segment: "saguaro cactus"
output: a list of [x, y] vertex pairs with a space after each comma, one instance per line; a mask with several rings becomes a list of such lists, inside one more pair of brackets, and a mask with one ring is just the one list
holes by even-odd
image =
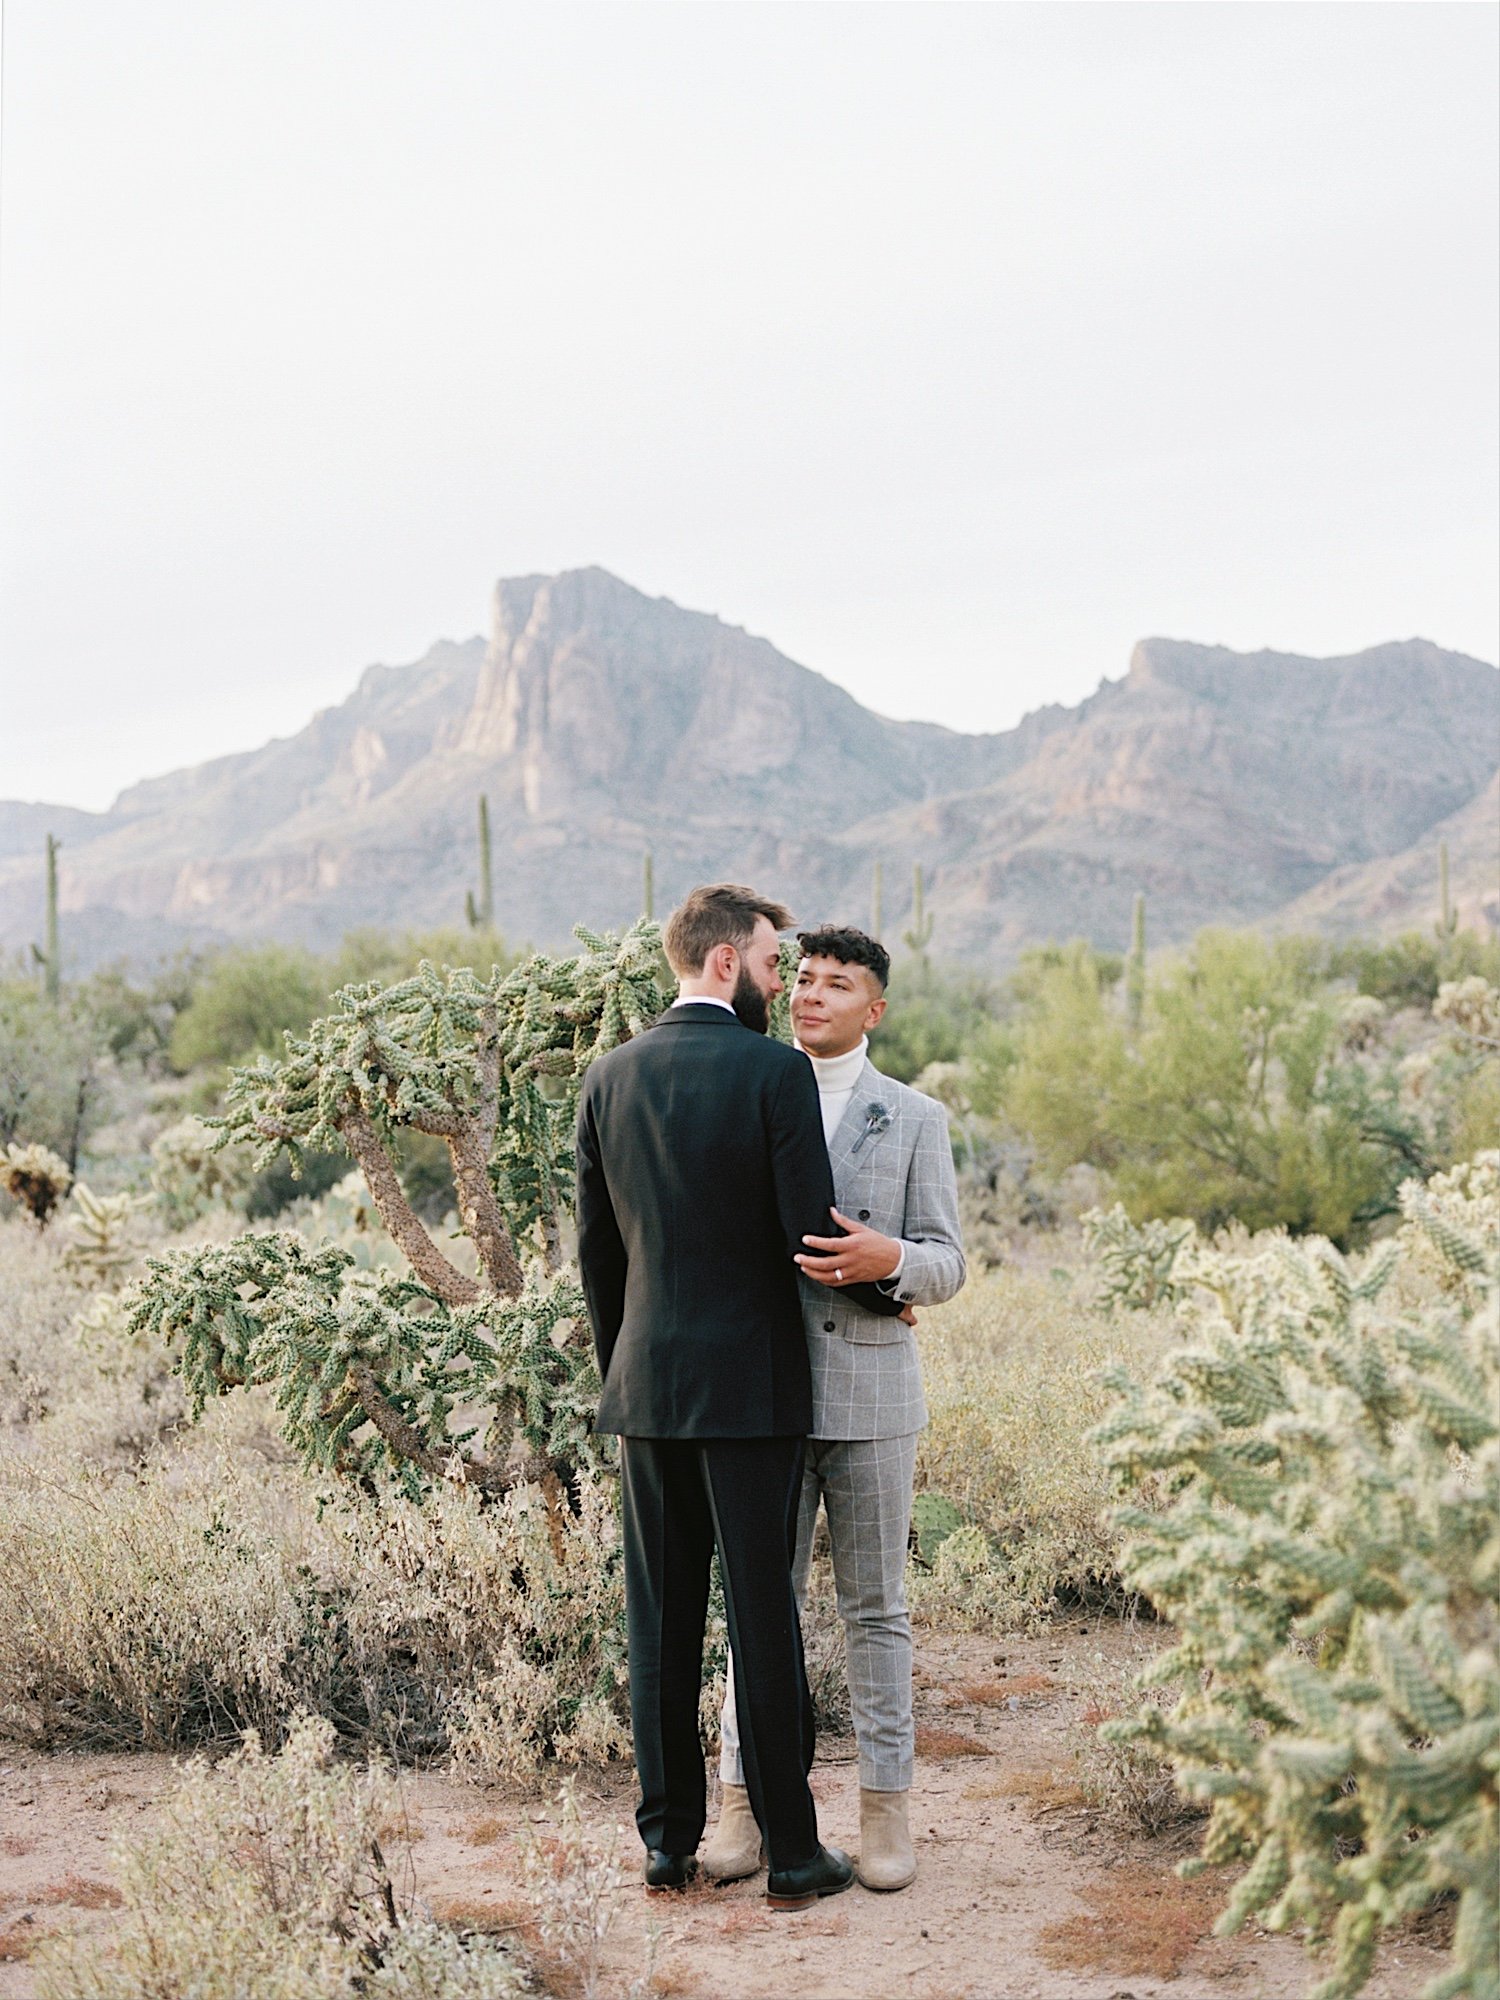
[[1455, 935], [1458, 927], [1457, 911], [1451, 900], [1450, 885], [1449, 854], [1447, 844], [1445, 840], [1439, 845], [1440, 911], [1439, 920], [1436, 927], [1438, 938], [1446, 940]]
[[1146, 900], [1143, 892], [1136, 892], [1133, 904], [1131, 945], [1127, 960], [1125, 988], [1128, 1019], [1133, 1030], [1139, 1029], [1144, 1011], [1146, 968]]
[[919, 862], [913, 869], [913, 897], [911, 926], [904, 934], [904, 942], [925, 969], [928, 949], [933, 931], [933, 918], [925, 906], [923, 869]]
[[478, 836], [480, 875], [480, 894], [477, 903], [472, 891], [466, 893], [466, 916], [471, 928], [488, 931], [494, 928], [494, 910], [491, 836], [487, 796], [481, 793], [478, 803]]
[[45, 949], [32, 944], [33, 957], [43, 970], [46, 994], [54, 1006], [59, 1002], [61, 990], [58, 903], [58, 882], [57, 855], [61, 844], [50, 832], [46, 837], [46, 886]]
[[649, 847], [645, 850], [643, 862], [643, 894], [642, 915], [644, 920], [649, 921], [654, 920], [654, 863], [652, 851]]

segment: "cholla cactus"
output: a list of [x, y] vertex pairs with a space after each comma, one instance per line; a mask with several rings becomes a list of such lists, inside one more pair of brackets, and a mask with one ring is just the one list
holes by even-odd
[[62, 1261], [78, 1275], [107, 1285], [117, 1281], [138, 1256], [139, 1245], [134, 1236], [133, 1224], [150, 1199], [125, 1192], [104, 1196], [97, 1195], [81, 1180], [72, 1189], [72, 1209], [68, 1218], [69, 1238]]
[[[1496, 1339], [1495, 1195], [1490, 1177], [1480, 1190], [1407, 1190], [1404, 1230], [1357, 1265], [1318, 1240], [1230, 1256], [1199, 1246], [1192, 1255], [1193, 1299], [1182, 1307], [1189, 1337], [1148, 1389], [1115, 1372], [1119, 1409], [1094, 1435], [1124, 1489], [1149, 1481], [1170, 1496], [1159, 1511], [1128, 1505], [1116, 1518], [1128, 1536], [1121, 1571], [1178, 1629], [1180, 1642], [1157, 1662], [1150, 1678], [1182, 1688], [1176, 1707], [1107, 1726], [1111, 1741], [1148, 1740], [1172, 1761], [1182, 1789], [1213, 1803], [1201, 1865], [1249, 1861], [1219, 1926], [1231, 1932], [1256, 1913], [1275, 1930], [1304, 1922], [1336, 1946], [1320, 2000], [1344, 2000], [1366, 1981], [1380, 1931], [1448, 1892], [1459, 1897], [1452, 1971], [1428, 1989], [1430, 2000], [1496, 1994], [1497, 1773], [1500, 1769], [1500, 1634], [1497, 1630], [1500, 1351]], [[1451, 1296], [1416, 1312], [1393, 1305], [1398, 1263], [1431, 1253], [1463, 1279]], [[1454, 1197], [1487, 1205], [1483, 1230], [1453, 1216]]]
[[1432, 1010], [1434, 1019], [1444, 1023], [1465, 1039], [1489, 1048], [1500, 1048], [1500, 992], [1479, 974], [1441, 984]]
[[21, 1146], [11, 1142], [0, 1162], [0, 1186], [29, 1213], [39, 1227], [45, 1227], [53, 1212], [66, 1195], [72, 1182], [71, 1170], [60, 1156], [39, 1142]]
[[1404, 1184], [1399, 1193], [1402, 1214], [1418, 1228], [1407, 1233], [1406, 1265], [1432, 1278], [1439, 1290], [1473, 1311], [1481, 1305], [1489, 1269], [1500, 1254], [1500, 1150], [1489, 1149], [1423, 1184], [1415, 1181]]
[[[217, 1143], [253, 1142], [262, 1164], [282, 1149], [344, 1146], [358, 1161], [375, 1208], [410, 1270], [396, 1273], [333, 1243], [311, 1246], [291, 1232], [258, 1233], [157, 1258], [127, 1298], [131, 1328], [151, 1331], [171, 1346], [197, 1412], [209, 1397], [247, 1383], [273, 1384], [286, 1435], [310, 1463], [362, 1479], [385, 1466], [415, 1495], [434, 1479], [452, 1478], [490, 1492], [598, 1463], [589, 1423], [598, 1385], [579, 1285], [562, 1270], [562, 1221], [572, 1193], [572, 1129], [580, 1078], [594, 1056], [630, 1037], [665, 1005], [656, 928], [641, 922], [621, 938], [577, 932], [584, 950], [567, 961], [538, 955], [505, 977], [422, 965], [415, 976], [391, 986], [351, 985], [335, 997], [337, 1011], [288, 1041], [288, 1056], [234, 1072]], [[443, 1138], [452, 1159], [461, 1225], [475, 1256], [472, 1274], [442, 1250], [404, 1195], [390, 1143], [402, 1126]]]
[[1177, 1302], [1192, 1288], [1187, 1269], [1197, 1240], [1193, 1223], [1187, 1220], [1149, 1221], [1142, 1225], [1132, 1223], [1121, 1203], [1109, 1210], [1091, 1209], [1081, 1217], [1085, 1246], [1101, 1268], [1095, 1303], [1101, 1309], [1147, 1309], [1159, 1304]]
[[1386, 1008], [1378, 998], [1365, 994], [1354, 994], [1347, 997], [1339, 1008], [1338, 1019], [1340, 1039], [1345, 1049], [1356, 1053], [1369, 1049], [1377, 1043], [1386, 1018]]
[[199, 1117], [187, 1115], [165, 1128], [151, 1145], [151, 1187], [166, 1222], [171, 1228], [184, 1228], [218, 1205], [237, 1208], [250, 1187], [252, 1176], [247, 1159], [218, 1146], [216, 1131]]

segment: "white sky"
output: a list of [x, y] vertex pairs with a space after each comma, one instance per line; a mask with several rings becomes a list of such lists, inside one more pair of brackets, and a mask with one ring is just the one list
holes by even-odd
[[361, 668], [483, 629], [496, 576], [600, 562], [639, 587], [744, 624], [886, 713], [993, 729], [1117, 674], [1144, 633], [1326, 654], [1412, 634], [1497, 657], [1497, 11], [1486, 5], [495, 4], [487, 0], [7, 0], [0, 231], [0, 795], [100, 806], [135, 778], [289, 732], [350, 690]]

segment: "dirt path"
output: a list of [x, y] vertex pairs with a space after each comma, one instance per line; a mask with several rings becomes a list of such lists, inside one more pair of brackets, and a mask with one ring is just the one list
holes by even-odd
[[[1223, 1891], [1177, 1881], [1172, 1865], [1192, 1848], [1192, 1835], [1126, 1840], [1099, 1822], [1070, 1777], [1088, 1664], [1153, 1651], [1150, 1635], [1109, 1626], [1053, 1632], [1034, 1642], [920, 1634], [918, 1707], [924, 1747], [912, 1800], [921, 1874], [911, 1891], [881, 1898], [856, 1888], [803, 1914], [769, 1913], [758, 1881], [649, 1898], [632, 1882], [620, 1891], [606, 1945], [606, 1993], [618, 1994], [651, 1963], [656, 1993], [694, 2000], [1131, 2000], [1296, 1999], [1312, 1981], [1298, 1943], [1257, 1933], [1221, 1942], [1209, 1934]], [[24, 1954], [29, 1939], [49, 1928], [105, 1928], [111, 1921], [108, 1849], [113, 1837], [144, 1821], [171, 1780], [171, 1760], [154, 1756], [38, 1756], [0, 1748], [0, 2000], [29, 2000], [36, 1987]], [[395, 1846], [408, 1857], [418, 1895], [440, 1915], [482, 1926], [502, 1922], [520, 1881], [513, 1831], [525, 1820], [544, 1832], [557, 1816], [550, 1799], [474, 1790], [440, 1773], [415, 1773], [403, 1782], [410, 1839]], [[813, 1776], [824, 1838], [857, 1849], [858, 1779], [850, 1742], [826, 1743]], [[1369, 2000], [1412, 2000], [1442, 1966], [1439, 1950], [1406, 1937], [1385, 1947]], [[578, 1782], [578, 1797], [591, 1827], [622, 1827], [621, 1854], [635, 1862], [628, 1775], [613, 1771]]]

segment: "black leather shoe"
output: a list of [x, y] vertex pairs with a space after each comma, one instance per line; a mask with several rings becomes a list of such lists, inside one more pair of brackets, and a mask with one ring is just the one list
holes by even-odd
[[842, 1850], [824, 1846], [811, 1861], [789, 1869], [771, 1871], [768, 1876], [766, 1901], [774, 1909], [791, 1910], [809, 1907], [822, 1897], [838, 1893], [850, 1886], [855, 1877], [854, 1865]]
[[654, 1849], [647, 1849], [644, 1874], [646, 1888], [650, 1891], [678, 1890], [684, 1888], [697, 1875], [698, 1865], [696, 1855], [677, 1855]]

